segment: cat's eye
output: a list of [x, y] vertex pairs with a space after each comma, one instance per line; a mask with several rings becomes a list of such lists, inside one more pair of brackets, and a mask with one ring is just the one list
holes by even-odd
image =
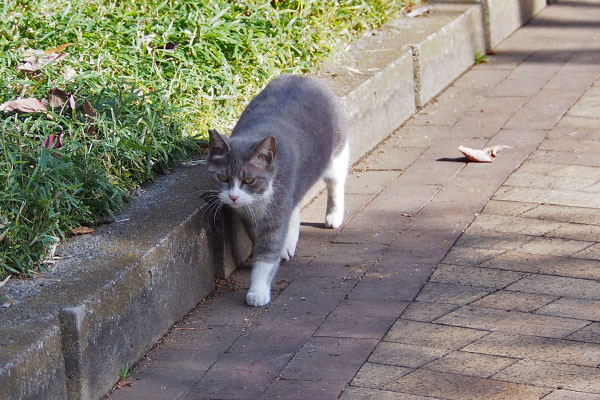
[[255, 178], [244, 178], [243, 181], [243, 183], [249, 185], [255, 182]]
[[229, 179], [227, 175], [219, 174], [217, 174], [217, 179], [222, 182], [227, 182]]

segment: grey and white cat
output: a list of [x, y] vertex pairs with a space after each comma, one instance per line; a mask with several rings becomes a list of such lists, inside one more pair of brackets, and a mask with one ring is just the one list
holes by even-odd
[[282, 259], [287, 260], [294, 255], [300, 231], [300, 202], [308, 190], [322, 177], [325, 181], [328, 193], [325, 226], [331, 228], [341, 227], [344, 214], [344, 186], [347, 173], [349, 152], [346, 135], [347, 127], [346, 118], [340, 102], [327, 86], [314, 78], [291, 75], [285, 75], [273, 80], [247, 106], [229, 137], [219, 133], [215, 130], [210, 130], [209, 156], [207, 162], [210, 179], [216, 190], [215, 195], [220, 203], [229, 207], [242, 219], [253, 243], [253, 261], [250, 286], [246, 299], [249, 306], [263, 306], [269, 303], [271, 282]]

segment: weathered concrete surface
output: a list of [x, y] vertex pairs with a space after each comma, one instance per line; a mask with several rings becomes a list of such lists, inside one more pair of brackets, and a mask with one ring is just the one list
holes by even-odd
[[[94, 235], [70, 239], [58, 253], [70, 257], [59, 262], [56, 268], [33, 281], [11, 282], [2, 291], [16, 303], [0, 312], [0, 386], [6, 399], [38, 398], [99, 398], [116, 381], [119, 370], [137, 360], [179, 319], [214, 288], [213, 276], [227, 277], [248, 254], [248, 242], [238, 248], [235, 257], [230, 256], [232, 234], [240, 231], [203, 209], [200, 195], [206, 189], [202, 166], [183, 167], [151, 186], [111, 225], [99, 227]], [[342, 99], [347, 109], [351, 127], [352, 162], [369, 152], [395, 128], [412, 115], [418, 107], [443, 89], [474, 61], [474, 55], [484, 44], [482, 4], [470, 2], [434, 5], [430, 15], [409, 20], [400, 20], [372, 36], [358, 40], [344, 56], [325, 65], [321, 75]], [[411, 194], [403, 190], [404, 181], [423, 183], [420, 169], [413, 169], [388, 190], [388, 194], [368, 207], [365, 202], [396, 178], [373, 181], [370, 194], [365, 194], [361, 182], [356, 193], [349, 193], [347, 208], [357, 218], [336, 238], [340, 251], [330, 256], [340, 258], [351, 254], [343, 247], [363, 236], [366, 242], [362, 245], [380, 253], [393, 242], [403, 224], [403, 219], [391, 224], [385, 219], [390, 210], [377, 210], [386, 198], [402, 197], [405, 214], [416, 213], [438, 192], [441, 203], [434, 203], [433, 215], [439, 215], [449, 202], [455, 201], [456, 191], [442, 189], [441, 185], [456, 171], [454, 167], [437, 169], [435, 184], [419, 184]], [[344, 309], [384, 312], [386, 321], [362, 326], [359, 335], [351, 340], [314, 339], [315, 349], [343, 347], [345, 352], [367, 355], [388, 327], [418, 291], [419, 285], [409, 287], [383, 311], [381, 300], [373, 291], [374, 278], [386, 272], [375, 272], [353, 291]], [[402, 160], [377, 153], [375, 161], [365, 166], [366, 170], [397, 175], [411, 166], [414, 160], [419, 166], [438, 153], [427, 150], [434, 140], [442, 138], [446, 132], [437, 129], [423, 131], [413, 125], [410, 135], [389, 143], [392, 149], [404, 148]], [[314, 280], [314, 298], [326, 303], [340, 301], [348, 294], [346, 280], [332, 278], [324, 283]], [[425, 262], [426, 267], [406, 270], [411, 275], [427, 277], [436, 260], [431, 251], [447, 248], [456, 237], [436, 234], [429, 239], [443, 239], [441, 245], [410, 256]], [[422, 234], [431, 235], [422, 227], [409, 224], [408, 232], [399, 240], [398, 251], [405, 251]], [[346, 314], [341, 311], [332, 315], [317, 337], [335, 334], [344, 323]], [[309, 387], [304, 381], [305, 365], [299, 361], [286, 384]], [[466, 227], [472, 212], [483, 205], [478, 203], [461, 209], [461, 220], [447, 220], [458, 227]], [[309, 254], [318, 254], [322, 237], [320, 232], [303, 233], [305, 243], [314, 243], [317, 249], [304, 249]], [[205, 356], [224, 345], [223, 336], [202, 337], [212, 345], [203, 350]], [[381, 294], [393, 293], [405, 275], [386, 281]], [[346, 382], [334, 379], [332, 383], [320, 389], [334, 393], [342, 390]], [[316, 307], [309, 326], [309, 331], [323, 316]], [[191, 379], [193, 368], [168, 379]], [[363, 229], [369, 221], [383, 221], [365, 235]], [[212, 315], [228, 324], [230, 310], [226, 307], [221, 315]], [[219, 387], [219, 372], [209, 376], [214, 387]], [[274, 395], [290, 388], [284, 385], [270, 389]], [[356, 266], [350, 274], [360, 274], [366, 266]], [[294, 340], [280, 345], [294, 349]], [[244, 311], [258, 317], [262, 310]], [[355, 365], [350, 363], [344, 373], [350, 374]], [[322, 187], [317, 187], [306, 199], [312, 198]], [[301, 341], [294, 329], [288, 333]], [[164, 398], [163, 393], [155, 391], [152, 395]], [[317, 221], [325, 212], [319, 208]]]
[[493, 49], [503, 40], [513, 32], [540, 12], [551, 1], [545, 0], [484, 0], [486, 11], [486, 20], [489, 48]]
[[40, 398], [98, 398], [112, 387], [120, 369], [138, 359], [180, 318], [207, 295], [214, 288], [213, 265], [207, 239], [206, 224], [201, 217], [199, 196], [205, 185], [202, 167], [184, 167], [145, 190], [118, 218], [122, 221], [99, 227], [93, 235], [70, 239], [59, 251], [64, 258], [56, 268], [33, 281], [14, 281], [2, 292], [15, 303], [0, 313], [0, 329], [2, 360], [2, 394], [5, 399]]

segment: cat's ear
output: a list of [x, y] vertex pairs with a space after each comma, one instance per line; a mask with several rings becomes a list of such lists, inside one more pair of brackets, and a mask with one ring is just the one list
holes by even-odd
[[209, 144], [209, 156], [214, 156], [223, 155], [230, 150], [229, 143], [229, 139], [226, 135], [220, 134], [216, 129], [209, 129], [209, 136], [210, 139]]
[[276, 142], [275, 137], [269, 136], [261, 141], [254, 149], [250, 157], [250, 162], [258, 166], [266, 167], [266, 166], [270, 165], [276, 154]]

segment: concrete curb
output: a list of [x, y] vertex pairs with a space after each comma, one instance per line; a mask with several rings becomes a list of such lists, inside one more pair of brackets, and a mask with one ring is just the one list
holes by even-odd
[[[32, 281], [10, 282], [2, 292], [16, 303], [0, 312], [0, 385], [4, 399], [80, 399], [101, 398], [114, 384], [122, 367], [133, 364], [179, 320], [214, 288], [214, 276], [227, 277], [242, 260], [248, 249], [248, 242], [234, 249], [237, 255], [229, 255], [233, 245], [230, 238], [238, 232], [225, 222], [227, 216], [214, 216], [201, 210], [200, 194], [206, 188], [203, 165], [180, 167], [172, 174], [151, 185], [117, 218], [118, 222], [97, 228], [96, 235], [74, 238], [65, 243], [63, 253], [71, 257], [60, 261], [55, 269]], [[320, 75], [342, 99], [350, 120], [351, 161], [356, 162], [473, 64], [476, 52], [493, 47], [543, 8], [547, 0], [434, 1], [430, 15], [414, 19], [404, 18], [395, 21], [379, 31], [356, 41], [338, 58], [324, 64]], [[323, 187], [316, 187], [304, 201], [312, 199]]]

